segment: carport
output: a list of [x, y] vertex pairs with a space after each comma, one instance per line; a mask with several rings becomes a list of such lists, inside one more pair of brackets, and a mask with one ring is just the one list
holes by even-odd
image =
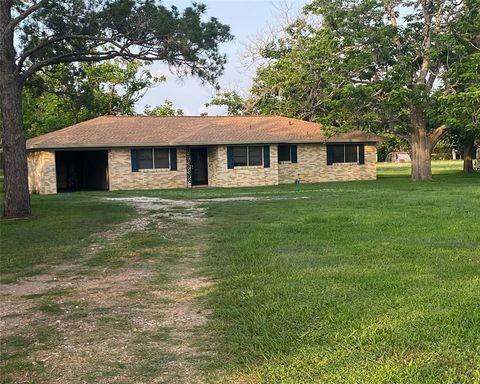
[[57, 191], [61, 192], [87, 190], [109, 190], [108, 173], [108, 150], [71, 150], [69, 151], [56, 151], [55, 155]]

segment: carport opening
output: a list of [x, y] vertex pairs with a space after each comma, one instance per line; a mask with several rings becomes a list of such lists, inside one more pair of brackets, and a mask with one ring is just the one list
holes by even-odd
[[55, 155], [56, 165], [57, 191], [62, 192], [88, 190], [109, 190], [108, 177], [108, 152], [105, 150], [89, 150], [87, 151], [56, 151]]

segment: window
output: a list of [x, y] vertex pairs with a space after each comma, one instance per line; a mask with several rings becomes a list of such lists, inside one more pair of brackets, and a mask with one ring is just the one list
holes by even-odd
[[289, 145], [278, 145], [278, 161], [291, 161], [291, 146]]
[[139, 149], [138, 151], [137, 149], [138, 163], [138, 168], [141, 169], [152, 169], [153, 167], [153, 150], [151, 149]]
[[262, 146], [233, 146], [233, 154], [234, 166], [262, 166], [263, 155]]
[[158, 149], [154, 149], [154, 168], [169, 168], [169, 150], [167, 149], [160, 149], [156, 148]]
[[245, 146], [234, 146], [233, 149], [234, 162], [234, 166], [247, 166], [248, 162], [247, 147]]
[[169, 149], [161, 148], [151, 148], [147, 149], [136, 149], [137, 155], [138, 169], [161, 169], [170, 167], [169, 156]]
[[357, 145], [347, 144], [345, 146], [345, 162], [358, 162], [358, 147]]
[[362, 144], [337, 144], [333, 145], [327, 145], [327, 164], [340, 163], [359, 163], [363, 164], [365, 161], [360, 161], [360, 157], [363, 156], [363, 148], [364, 148]]
[[248, 164], [251, 166], [261, 166], [262, 164], [262, 147], [260, 146], [249, 146], [248, 149], [249, 160]]

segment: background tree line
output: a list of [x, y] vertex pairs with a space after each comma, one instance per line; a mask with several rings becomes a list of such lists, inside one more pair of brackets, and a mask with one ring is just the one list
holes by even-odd
[[304, 14], [286, 26], [280, 35], [275, 35], [257, 46], [256, 53], [265, 64], [259, 67], [249, 95], [243, 99], [234, 91], [222, 91], [208, 104], [226, 106], [230, 114], [279, 114], [317, 122], [332, 128], [332, 132], [359, 129], [387, 134], [390, 138], [390, 143], [409, 146], [412, 158], [412, 179], [417, 180], [431, 180], [431, 153], [441, 138], [464, 150], [465, 172], [471, 172], [474, 144], [480, 137], [480, 1], [421, 0], [417, 1], [387, 0], [315, 0], [304, 9]]
[[[40, 72], [34, 75], [24, 88], [22, 99], [23, 119], [27, 137], [33, 137], [72, 125], [93, 118], [104, 115], [135, 115], [135, 104], [145, 93], [150, 87], [166, 80], [164, 76], [154, 77], [141, 61], [124, 62], [117, 60], [112, 60], [107, 62], [97, 63], [63, 64], [58, 66], [47, 72]], [[165, 100], [164, 104], [153, 107], [147, 106], [143, 112], [147, 115], [180, 115], [184, 112], [176, 107], [170, 101]]]

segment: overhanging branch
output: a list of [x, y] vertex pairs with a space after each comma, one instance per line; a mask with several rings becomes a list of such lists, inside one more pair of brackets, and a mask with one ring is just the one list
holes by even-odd
[[22, 53], [17, 64], [16, 74], [20, 74], [22, 67], [24, 63], [28, 58], [30, 56], [53, 44], [58, 42], [77, 39], [78, 40], [90, 40], [99, 43], [99, 45], [106, 43], [112, 44], [112, 45], [121, 50], [125, 50], [129, 46], [118, 43], [118, 39], [122, 38], [124, 35], [120, 35], [113, 37], [108, 38], [106, 37], [98, 37], [87, 35], [76, 35], [72, 34], [70, 35], [65, 35], [54, 37], [48, 39], [36, 46]]
[[116, 51], [108, 51], [106, 52], [93, 53], [83, 52], [74, 52], [53, 57], [34, 64], [27, 69], [21, 76], [22, 81], [24, 82], [37, 71], [44, 67], [48, 66], [62, 63], [85, 62], [98, 62], [115, 58], [116, 57], [121, 56], [121, 53]]
[[448, 128], [449, 127], [445, 124], [442, 124], [444, 125], [439, 126], [428, 135], [430, 142], [431, 148], [433, 148], [436, 144], [446, 132]]
[[5, 34], [11, 31], [26, 18], [39, 9], [46, 3], [46, 0], [40, 0], [37, 4], [35, 1], [32, 6], [28, 8], [22, 13], [18, 16], [10, 21], [5, 30]]

